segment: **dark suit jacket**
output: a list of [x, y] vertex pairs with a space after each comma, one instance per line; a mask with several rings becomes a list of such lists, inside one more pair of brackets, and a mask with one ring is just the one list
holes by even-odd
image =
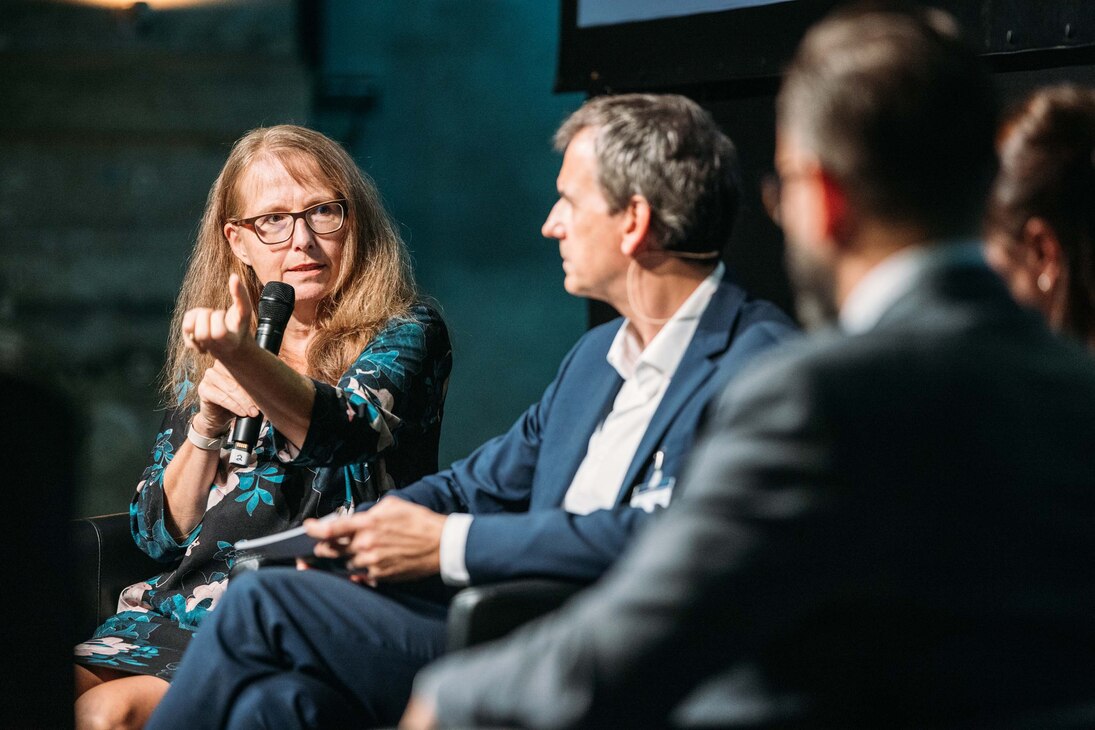
[[814, 337], [769, 358], [729, 388], [689, 467], [682, 497], [601, 583], [562, 611], [495, 647], [452, 657], [420, 678], [419, 690], [437, 697], [441, 719], [449, 724], [618, 727], [679, 725], [855, 727], [1092, 726], [1095, 673], [1095, 364], [1083, 350], [1054, 338], [1032, 314], [1019, 309], [987, 268], [967, 266], [938, 271], [893, 305], [874, 329], [862, 335]]
[[793, 322], [769, 302], [748, 299], [744, 291], [725, 279], [719, 284], [621, 483], [615, 508], [577, 517], [560, 508], [597, 424], [609, 412], [622, 381], [605, 357], [622, 320], [615, 320], [585, 333], [564, 360], [540, 401], [529, 408], [507, 433], [490, 441], [452, 467], [392, 493], [442, 513], [469, 512], [475, 515], [468, 537], [465, 558], [472, 584], [521, 576], [551, 576], [582, 580], [596, 579], [618, 557], [629, 535], [648, 519], [648, 513], [628, 506], [632, 486], [647, 481], [656, 452], [663, 452], [662, 472], [666, 478], [677, 476], [690, 449], [702, 409], [749, 360], [794, 332]]

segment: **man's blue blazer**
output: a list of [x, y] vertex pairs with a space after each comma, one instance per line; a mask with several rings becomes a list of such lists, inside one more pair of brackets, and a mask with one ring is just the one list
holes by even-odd
[[553, 382], [507, 433], [493, 439], [447, 469], [391, 493], [441, 513], [468, 512], [475, 516], [468, 536], [465, 559], [472, 585], [516, 577], [545, 576], [584, 581], [595, 580], [617, 559], [631, 535], [652, 515], [629, 505], [632, 488], [649, 481], [656, 453], [662, 452], [662, 477], [678, 479], [704, 408], [751, 358], [796, 332], [793, 322], [770, 302], [749, 299], [742, 289], [724, 278], [714, 294], [620, 485], [615, 507], [581, 516], [563, 511], [562, 501], [586, 452], [591, 434], [610, 410], [623, 381], [605, 357], [623, 319], [617, 319], [588, 331], [565, 357]]

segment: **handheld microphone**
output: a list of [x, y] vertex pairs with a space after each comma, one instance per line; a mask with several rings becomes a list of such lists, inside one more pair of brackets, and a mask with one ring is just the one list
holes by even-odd
[[[256, 341], [259, 347], [276, 355], [280, 350], [285, 327], [293, 311], [295, 303], [295, 293], [292, 286], [282, 282], [272, 281], [264, 286], [258, 304], [258, 323], [256, 331]], [[257, 416], [237, 419], [230, 438], [232, 448], [229, 457], [229, 463], [240, 466], [246, 466], [250, 455], [256, 445], [263, 417], [261, 413]]]

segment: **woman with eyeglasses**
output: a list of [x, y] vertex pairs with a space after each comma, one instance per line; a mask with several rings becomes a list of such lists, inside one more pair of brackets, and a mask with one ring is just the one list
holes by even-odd
[[1041, 312], [1053, 328], [1073, 337], [1095, 350], [1095, 89], [1069, 84], [1038, 89], [1023, 102], [1004, 124], [998, 140], [1000, 170], [989, 201], [986, 230], [986, 259], [1000, 272], [1017, 300]]
[[[339, 145], [314, 131], [289, 125], [253, 130], [237, 142], [211, 191], [173, 319], [161, 391], [169, 408], [130, 507], [132, 535], [143, 551], [164, 563], [164, 572], [123, 590], [118, 612], [76, 649], [76, 727], [141, 727], [165, 691], [191, 636], [225, 590], [236, 555], [233, 544], [299, 525], [305, 518], [343, 511], [437, 470], [438, 439], [452, 354], [446, 328], [438, 313], [419, 299], [406, 248], [384, 210], [375, 187]], [[293, 286], [295, 301], [278, 356], [261, 349], [254, 340], [255, 304], [264, 285], [275, 280]], [[257, 444], [245, 465], [230, 463], [224, 441], [237, 417], [264, 416]]]

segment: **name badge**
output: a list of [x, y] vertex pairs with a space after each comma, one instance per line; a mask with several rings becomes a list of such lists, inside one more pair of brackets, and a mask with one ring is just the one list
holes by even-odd
[[629, 505], [634, 508], [639, 508], [651, 514], [658, 507], [668, 507], [676, 481], [675, 477], [663, 477], [661, 466], [665, 456], [662, 451], [658, 451], [654, 458], [654, 469], [647, 483], [639, 486], [634, 490]]

